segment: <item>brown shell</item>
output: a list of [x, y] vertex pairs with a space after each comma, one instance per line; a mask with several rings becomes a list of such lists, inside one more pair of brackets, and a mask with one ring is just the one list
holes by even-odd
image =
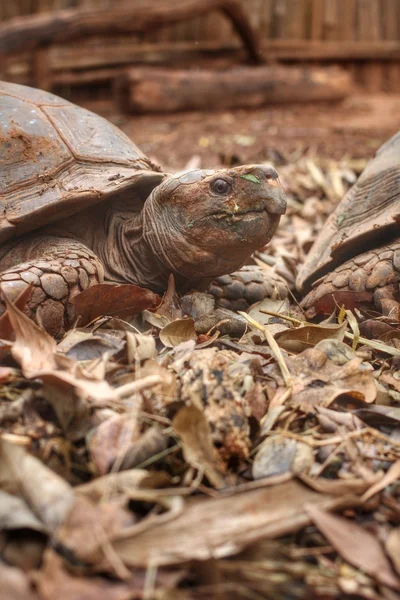
[[400, 218], [400, 131], [384, 144], [368, 164], [356, 183], [343, 198], [332, 215], [328, 219], [316, 240], [298, 276], [297, 283], [298, 289], [303, 291], [309, 288], [311, 283], [346, 260], [381, 244], [390, 243], [394, 236], [400, 238], [399, 222]]
[[0, 81], [0, 242], [67, 216], [109, 197], [115, 197], [118, 192], [137, 185], [146, 178], [149, 184], [157, 185], [164, 177], [159, 168], [150, 161], [125, 134], [105, 119], [52, 94], [28, 87]]

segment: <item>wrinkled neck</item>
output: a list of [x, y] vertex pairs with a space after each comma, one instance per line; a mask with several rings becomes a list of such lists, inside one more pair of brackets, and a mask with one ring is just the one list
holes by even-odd
[[179, 213], [172, 210], [162, 210], [157, 202], [147, 201], [143, 211], [143, 237], [148, 247], [152, 249], [157, 261], [165, 272], [174, 274], [177, 288], [187, 288], [200, 282], [235, 270], [241, 267], [244, 261], [238, 262], [237, 256], [232, 256], [232, 261], [221, 253], [217, 255], [207, 247], [206, 243], [201, 245], [195, 241], [191, 235], [191, 226], [186, 226]]

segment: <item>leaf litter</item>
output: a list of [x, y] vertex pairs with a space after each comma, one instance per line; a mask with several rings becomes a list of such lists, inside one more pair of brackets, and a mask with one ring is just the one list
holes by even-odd
[[[199, 291], [178, 298], [172, 277], [164, 299], [134, 286], [110, 286], [81, 294], [75, 301], [79, 322], [58, 344], [22, 313], [29, 290], [13, 302], [6, 298], [7, 311], [0, 319], [1, 354], [0, 377], [0, 570], [2, 598], [36, 600], [96, 600], [235, 598], [355, 598], [395, 600], [400, 597], [400, 403], [399, 322], [383, 317], [367, 330], [371, 333], [385, 325], [385, 337], [368, 340], [358, 312], [338, 309], [324, 324], [307, 323], [294, 301], [265, 300], [241, 315], [216, 307], [212, 297]], [[289, 196], [288, 214], [269, 248], [257, 251], [254, 261], [293, 284], [297, 270], [323, 222], [356, 175], [351, 161], [325, 162], [306, 156], [279, 169]]]

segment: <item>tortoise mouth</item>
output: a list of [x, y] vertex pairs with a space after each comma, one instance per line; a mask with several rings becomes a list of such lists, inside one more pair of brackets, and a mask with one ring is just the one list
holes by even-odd
[[197, 220], [200, 221], [210, 218], [223, 219], [227, 218], [235, 220], [239, 219], [247, 215], [258, 215], [264, 213], [270, 215], [270, 211], [265, 207], [263, 208], [253, 208], [245, 210], [236, 211], [225, 211], [221, 210], [205, 215]]

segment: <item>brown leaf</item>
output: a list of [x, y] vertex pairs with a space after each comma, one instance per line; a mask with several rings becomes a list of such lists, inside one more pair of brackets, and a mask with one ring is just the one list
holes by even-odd
[[252, 468], [253, 479], [258, 479], [286, 473], [298, 474], [305, 470], [310, 468], [314, 461], [314, 456], [312, 448], [307, 444], [292, 439], [276, 436], [271, 436], [262, 443], [257, 450]]
[[79, 326], [84, 325], [101, 316], [108, 315], [116, 316], [123, 318], [137, 314], [145, 309], [156, 308], [160, 302], [160, 297], [156, 294], [149, 290], [132, 284], [98, 284], [87, 289], [74, 297], [71, 301], [75, 307], [76, 315], [79, 319]]
[[1, 562], [0, 567], [1, 597], [5, 600], [39, 600], [37, 594], [33, 592], [30, 581], [29, 576], [20, 569], [9, 566]]
[[178, 319], [168, 324], [160, 331], [159, 336], [162, 343], [167, 347], [174, 347], [181, 343], [192, 339], [196, 340], [197, 336], [194, 325], [193, 319], [188, 318], [186, 319]]
[[191, 560], [206, 560], [210, 558], [234, 555], [250, 544], [254, 544], [263, 539], [273, 539], [297, 531], [309, 524], [310, 519], [304, 509], [305, 504], [317, 504], [328, 510], [351, 505], [357, 501], [357, 497], [345, 496], [334, 498], [316, 493], [296, 481], [285, 483], [239, 493], [227, 497], [207, 498], [188, 500], [183, 510], [173, 519], [165, 520], [156, 527], [136, 532], [134, 526], [129, 535], [126, 530], [112, 540], [113, 549], [127, 566], [146, 566], [156, 556], [158, 565], [177, 564]]
[[52, 370], [57, 368], [55, 355], [56, 351], [56, 343], [54, 339], [41, 329], [26, 315], [22, 312], [4, 295], [9, 320], [14, 331], [16, 339], [11, 348], [11, 353], [14, 359], [20, 364], [23, 374], [27, 377], [35, 377], [41, 370]]
[[140, 429], [136, 414], [123, 413], [125, 414], [117, 414], [102, 422], [96, 429], [90, 438], [89, 447], [91, 457], [98, 472], [103, 475], [109, 471], [117, 460], [119, 464], [131, 446], [139, 440], [140, 434]]
[[398, 460], [392, 464], [381, 480], [377, 482], [365, 492], [361, 499], [364, 503], [370, 498], [381, 491], [386, 487], [400, 480], [400, 460]]
[[396, 577], [380, 543], [374, 535], [356, 523], [347, 519], [329, 513], [315, 505], [307, 505], [305, 509], [317, 527], [344, 560], [356, 567], [361, 569], [384, 585], [400, 590], [400, 580]]
[[391, 559], [396, 570], [400, 576], [400, 527], [397, 527], [390, 532], [385, 544], [386, 551]]
[[143, 488], [147, 489], [158, 488], [171, 484], [171, 478], [165, 472], [152, 472], [137, 468], [129, 470], [106, 474], [87, 483], [79, 485], [74, 488], [75, 493], [82, 495], [86, 497], [94, 502], [98, 502], [104, 499], [110, 500], [113, 496], [117, 496], [133, 490]]
[[347, 320], [340, 325], [335, 324], [317, 325], [308, 325], [283, 331], [274, 336], [279, 345], [289, 352], [298, 353], [309, 348], [314, 346], [323, 340], [328, 339], [335, 339], [342, 341], [344, 337], [347, 326]]
[[[136, 569], [134, 573], [129, 573], [124, 581], [119, 581], [97, 575], [90, 577], [84, 577], [71, 573], [64, 565], [62, 558], [49, 548], [45, 555], [44, 564], [41, 570], [35, 574], [35, 580], [42, 600], [138, 600], [143, 597], [143, 591], [146, 585], [146, 569], [140, 570]], [[181, 570], [167, 571], [158, 570], [154, 583], [157, 589], [157, 593], [164, 597], [173, 597], [168, 594], [168, 590], [174, 590], [185, 572]], [[10, 596], [8, 600], [17, 600], [16, 596]], [[30, 600], [30, 596], [27, 595], [25, 600]], [[26, 597], [21, 595], [18, 600]]]
[[192, 404], [181, 408], [176, 415], [173, 420], [172, 426], [180, 438], [185, 459], [191, 466], [203, 472], [213, 486], [218, 489], [222, 488], [226, 485], [222, 473], [222, 466], [215, 448], [212, 441], [209, 424], [202, 411]]
[[38, 459], [32, 456], [21, 447], [1, 439], [0, 440], [0, 485], [3, 490], [16, 494], [23, 498], [32, 509], [35, 514], [50, 531], [62, 521], [73, 502], [73, 490], [63, 479], [48, 468]]

